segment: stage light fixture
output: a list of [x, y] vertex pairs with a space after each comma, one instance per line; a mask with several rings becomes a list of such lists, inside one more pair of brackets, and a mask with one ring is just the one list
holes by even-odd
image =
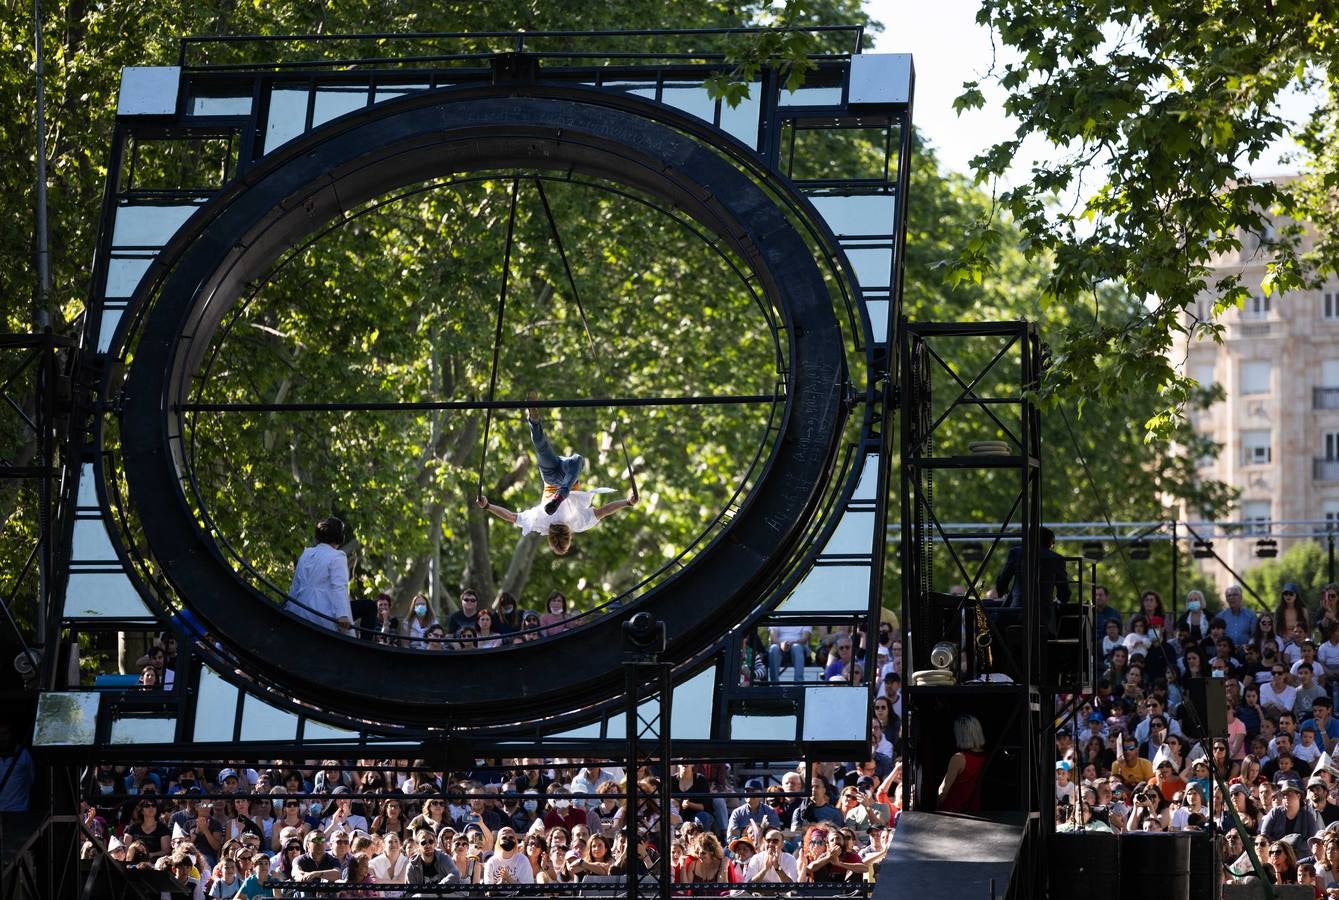
[[979, 542], [968, 542], [960, 545], [959, 555], [964, 562], [979, 562], [983, 561], [985, 557], [985, 553], [983, 544]]
[[1192, 549], [1192, 557], [1198, 559], [1203, 559], [1214, 558], [1213, 541], [1195, 540]]
[[1100, 561], [1104, 559], [1105, 555], [1105, 551], [1104, 544], [1099, 541], [1085, 541], [1082, 545], [1082, 553], [1083, 557], [1091, 561]]
[[1278, 556], [1278, 545], [1276, 540], [1269, 538], [1264, 538], [1257, 541], [1255, 545], [1254, 555], [1259, 558], [1273, 558]]
[[954, 644], [946, 641], [941, 641], [932, 648], [930, 655], [930, 662], [936, 668], [942, 670], [951, 670], [956, 660], [957, 654], [957, 649]]
[[1151, 546], [1148, 541], [1140, 540], [1129, 543], [1127, 550], [1128, 559], [1135, 560], [1148, 560], [1151, 556]]

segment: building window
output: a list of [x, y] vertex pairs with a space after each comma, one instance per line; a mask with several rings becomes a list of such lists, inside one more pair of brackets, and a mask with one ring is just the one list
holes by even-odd
[[1244, 501], [1241, 508], [1241, 521], [1245, 527], [1243, 533], [1251, 535], [1264, 535], [1269, 533], [1269, 525], [1271, 517], [1271, 502], [1267, 500]]
[[1245, 394], [1266, 394], [1270, 392], [1270, 385], [1272, 370], [1272, 363], [1261, 361], [1246, 361], [1241, 364], [1240, 375], [1240, 393]]
[[1324, 433], [1323, 449], [1325, 461], [1339, 461], [1339, 432], [1332, 431]]
[[1264, 294], [1250, 296], [1246, 299], [1241, 315], [1243, 319], [1262, 319], [1269, 316], [1271, 305], [1271, 297]]
[[1242, 462], [1244, 466], [1266, 465], [1272, 462], [1271, 445], [1271, 432], [1267, 430], [1250, 430], [1241, 432]]
[[1335, 320], [1339, 319], [1339, 292], [1326, 292], [1323, 294], [1322, 311], [1322, 318], [1330, 320]]

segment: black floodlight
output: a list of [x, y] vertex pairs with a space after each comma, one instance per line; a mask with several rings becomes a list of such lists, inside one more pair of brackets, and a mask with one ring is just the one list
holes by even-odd
[[1198, 540], [1194, 541], [1192, 549], [1192, 557], [1198, 559], [1204, 559], [1213, 558], [1214, 554], [1212, 541]]
[[666, 627], [664, 621], [657, 621], [649, 612], [639, 612], [623, 623], [623, 629], [625, 649], [636, 654], [660, 654], [666, 649]]
[[1105, 549], [1103, 543], [1099, 541], [1085, 541], [1082, 545], [1082, 553], [1083, 557], [1091, 561], [1100, 561], [1104, 559], [1105, 555]]
[[1130, 543], [1127, 548], [1127, 555], [1130, 560], [1148, 560], [1151, 556], [1151, 547], [1150, 543], [1144, 540], [1137, 540]]
[[1278, 556], [1278, 545], [1276, 540], [1269, 538], [1264, 538], [1256, 541], [1254, 555], [1259, 558], [1273, 558]]
[[985, 558], [985, 553], [983, 544], [979, 542], [968, 542], [960, 545], [959, 556], [965, 562], [982, 562]]

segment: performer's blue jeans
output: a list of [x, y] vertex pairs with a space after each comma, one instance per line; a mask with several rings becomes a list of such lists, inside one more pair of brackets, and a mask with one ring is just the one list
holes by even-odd
[[584, 465], [584, 458], [578, 454], [560, 457], [556, 454], [543, 431], [542, 422], [530, 421], [529, 425], [533, 444], [536, 452], [538, 464], [545, 484], [557, 486], [560, 496], [566, 496], [577, 482]]
[[[791, 663], [793, 671], [793, 678], [795, 682], [802, 682], [804, 677], [804, 671], [806, 660], [806, 652], [804, 643], [796, 642], [790, 648]], [[774, 684], [780, 681], [781, 666], [783, 658], [783, 651], [778, 644], [772, 643], [768, 649], [769, 681]]]

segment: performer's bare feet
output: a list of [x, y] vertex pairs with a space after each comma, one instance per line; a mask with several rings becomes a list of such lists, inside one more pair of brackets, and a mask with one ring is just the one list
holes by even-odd
[[[526, 413], [528, 421], [534, 423], [538, 423], [540, 418], [538, 409], [532, 406], [527, 408]], [[538, 400], [538, 392], [532, 389], [527, 393], [527, 402], [534, 403]]]

